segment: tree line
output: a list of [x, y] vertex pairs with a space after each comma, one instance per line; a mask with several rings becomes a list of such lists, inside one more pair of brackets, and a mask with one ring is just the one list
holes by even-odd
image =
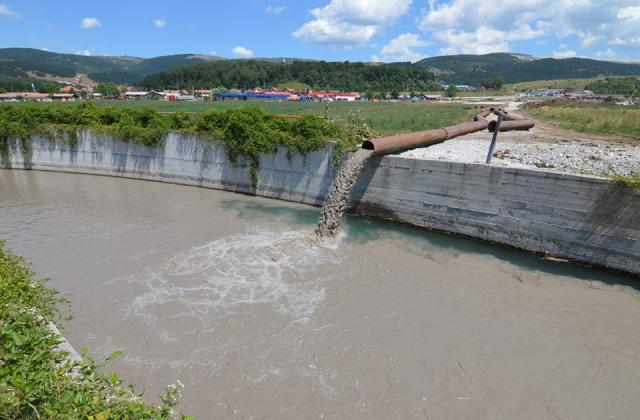
[[252, 89], [258, 87], [269, 87], [291, 83], [302, 83], [313, 89], [324, 89], [346, 91], [385, 91], [428, 90], [434, 86], [434, 76], [429, 70], [413, 67], [386, 65], [378, 65], [356, 62], [295, 61], [291, 63], [278, 63], [255, 60], [230, 60], [200, 63], [172, 68], [168, 71], [159, 73], [147, 77], [139, 84], [147, 89], [185, 88], [200, 87], [206, 88], [219, 87], [230, 89]]
[[621, 77], [619, 78], [609, 78], [602, 80], [598, 80], [587, 85], [586, 89], [590, 90], [597, 94], [614, 94], [631, 95], [635, 93], [636, 96], [640, 94], [640, 79], [636, 77]]

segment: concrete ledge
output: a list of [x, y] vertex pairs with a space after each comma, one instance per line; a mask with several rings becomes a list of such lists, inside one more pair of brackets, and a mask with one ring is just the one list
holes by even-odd
[[[354, 189], [352, 203], [354, 212], [508, 245], [530, 251], [544, 253], [640, 275], [640, 195], [610, 180], [594, 177], [580, 176], [537, 170], [508, 168], [444, 161], [405, 159], [393, 156], [376, 157], [367, 164]], [[32, 139], [28, 157], [23, 155], [19, 141], [10, 141], [10, 167], [36, 169], [116, 176], [175, 183], [258, 195], [320, 206], [328, 193], [336, 171], [330, 165], [333, 152], [332, 144], [325, 150], [288, 157], [286, 150], [260, 157], [259, 182], [255, 190], [251, 185], [248, 161], [241, 159], [235, 164], [228, 160], [223, 146], [207, 143], [189, 135], [171, 134], [162, 147], [149, 147], [121, 141], [84, 131], [75, 148], [38, 137]]]

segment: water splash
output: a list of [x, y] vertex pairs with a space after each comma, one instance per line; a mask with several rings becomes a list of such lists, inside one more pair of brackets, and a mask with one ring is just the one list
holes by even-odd
[[172, 258], [163, 266], [143, 277], [146, 291], [137, 297], [130, 306], [129, 313], [140, 317], [154, 324], [164, 315], [156, 313], [164, 304], [165, 317], [167, 311], [199, 321], [205, 324], [218, 314], [223, 315], [230, 312], [250, 311], [253, 305], [264, 305], [284, 315], [299, 319], [306, 319], [312, 315], [316, 307], [325, 298], [325, 292], [320, 283], [322, 279], [313, 273], [315, 269], [337, 257], [331, 248], [319, 246], [309, 241], [308, 232], [287, 232], [253, 231], [247, 233], [226, 237], [177, 255]]
[[373, 154], [372, 150], [359, 149], [345, 162], [333, 183], [332, 187], [326, 202], [322, 208], [320, 217], [315, 232], [316, 236], [321, 239], [335, 236], [341, 223], [348, 206], [351, 193], [357, 179], [367, 161]]

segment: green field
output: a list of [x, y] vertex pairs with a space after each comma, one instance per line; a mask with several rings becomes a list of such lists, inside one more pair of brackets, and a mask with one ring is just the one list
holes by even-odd
[[587, 133], [610, 135], [616, 135], [640, 139], [640, 106], [626, 107], [611, 105], [573, 105], [543, 106], [524, 109], [527, 114], [562, 128]]
[[173, 112], [177, 111], [196, 112], [202, 112], [211, 109], [233, 109], [250, 106], [257, 107], [274, 114], [293, 115], [301, 115], [308, 114], [324, 116], [326, 112], [331, 120], [342, 120], [352, 111], [358, 111], [362, 113], [365, 120], [376, 135], [386, 135], [403, 132], [410, 132], [445, 126], [472, 119], [474, 114], [473, 110], [465, 109], [461, 104], [440, 104], [397, 102], [322, 103], [304, 102], [264, 102], [218, 101], [172, 102], [147, 100], [149, 101], [99, 101], [95, 103], [101, 106], [112, 106], [130, 108], [136, 108], [149, 107], [161, 112]]
[[512, 91], [522, 91], [538, 89], [567, 89], [572, 90], [583, 89], [590, 83], [595, 82], [598, 78], [583, 78], [579, 79], [569, 79], [547, 80], [524, 82], [509, 84], [505, 86], [506, 89]]

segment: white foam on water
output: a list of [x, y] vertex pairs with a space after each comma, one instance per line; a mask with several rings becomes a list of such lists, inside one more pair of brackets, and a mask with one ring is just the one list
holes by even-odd
[[278, 232], [257, 230], [223, 238], [176, 255], [160, 268], [152, 270], [139, 280], [146, 284], [147, 291], [135, 298], [129, 307], [128, 314], [138, 316], [154, 323], [159, 320], [158, 305], [164, 305], [163, 314], [169, 317], [187, 316], [204, 322], [217, 312], [233, 312], [250, 310], [249, 305], [267, 305], [274, 310], [297, 320], [304, 320], [311, 316], [317, 306], [326, 296], [317, 276], [311, 274], [314, 268], [330, 261], [335, 262], [336, 255], [332, 249], [309, 240], [309, 232]]

